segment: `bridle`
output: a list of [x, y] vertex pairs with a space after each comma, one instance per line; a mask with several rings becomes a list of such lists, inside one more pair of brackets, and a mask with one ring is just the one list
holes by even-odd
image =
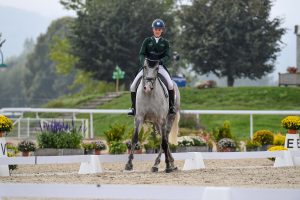
[[[143, 88], [145, 88], [146, 83], [150, 83], [151, 85], [151, 91], [154, 87], [155, 82], [158, 77], [158, 69], [157, 67], [157, 71], [154, 77], [149, 77], [145, 76], [145, 72], [146, 68], [150, 68], [151, 69], [156, 67], [157, 66], [158, 68], [158, 60], [154, 60], [146, 59], [146, 65], [143, 66]], [[151, 65], [148, 64], [151, 63]]]

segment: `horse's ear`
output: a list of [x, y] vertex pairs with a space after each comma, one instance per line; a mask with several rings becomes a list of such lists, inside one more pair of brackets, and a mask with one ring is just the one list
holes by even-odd
[[143, 66], [148, 66], [147, 63], [148, 65], [147, 60], [148, 59], [144, 59], [144, 63]]

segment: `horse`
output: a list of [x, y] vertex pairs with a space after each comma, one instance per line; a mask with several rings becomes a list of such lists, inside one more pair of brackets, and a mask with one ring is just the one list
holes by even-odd
[[[169, 146], [169, 136], [171, 129], [176, 129], [178, 126], [179, 117], [180, 99], [180, 95], [179, 90], [175, 82], [173, 81], [175, 93], [175, 104], [177, 112], [176, 114], [169, 114], [169, 100], [166, 88], [159, 77], [158, 71], [159, 67], [159, 61], [153, 60], [145, 59], [143, 69], [143, 74], [141, 82], [137, 88], [136, 107], [136, 111], [134, 119], [134, 132], [132, 138], [132, 144], [128, 161], [125, 167], [125, 170], [132, 170], [133, 166], [132, 161], [134, 157], [134, 151], [136, 144], [138, 141], [138, 135], [141, 130], [142, 126], [145, 122], [149, 122], [153, 124], [156, 130], [161, 136], [161, 141], [160, 150], [154, 164], [151, 169], [152, 172], [157, 172], [160, 159], [162, 152], [166, 153], [165, 154], [165, 159], [166, 167], [165, 172], [169, 173], [178, 169], [174, 164], [174, 159], [170, 151]], [[173, 135], [170, 138], [173, 142], [176, 141], [177, 134], [173, 131], [172, 132]]]

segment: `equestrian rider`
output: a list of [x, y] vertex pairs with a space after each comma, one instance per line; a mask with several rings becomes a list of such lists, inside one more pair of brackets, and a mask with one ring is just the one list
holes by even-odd
[[[142, 66], [143, 66], [145, 58], [148, 58], [152, 60], [159, 60], [159, 68], [158, 73], [163, 76], [166, 81], [169, 94], [169, 114], [176, 114], [176, 109], [174, 105], [174, 87], [173, 82], [170, 75], [166, 69], [166, 66], [171, 57], [170, 52], [169, 41], [162, 37], [161, 36], [165, 28], [165, 24], [162, 19], [157, 19], [152, 22], [153, 37], [147, 37], [143, 42], [139, 54], [139, 60]], [[135, 115], [136, 90], [138, 81], [143, 75], [142, 69], [137, 75], [131, 85], [130, 89], [131, 93], [132, 109], [127, 115]]]

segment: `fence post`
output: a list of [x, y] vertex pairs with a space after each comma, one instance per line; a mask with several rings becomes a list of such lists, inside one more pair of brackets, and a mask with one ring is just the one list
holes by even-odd
[[90, 136], [92, 140], [94, 137], [93, 124], [93, 113], [90, 113]]
[[253, 138], [253, 116], [254, 115], [250, 114], [250, 135], [251, 141]]
[[29, 139], [30, 135], [30, 120], [28, 116], [27, 118], [27, 136]]
[[18, 121], [18, 139], [22, 138], [21, 137], [21, 133], [19, 132], [21, 132], [20, 128], [21, 130], [21, 125], [20, 124], [21, 118], [19, 118]]

